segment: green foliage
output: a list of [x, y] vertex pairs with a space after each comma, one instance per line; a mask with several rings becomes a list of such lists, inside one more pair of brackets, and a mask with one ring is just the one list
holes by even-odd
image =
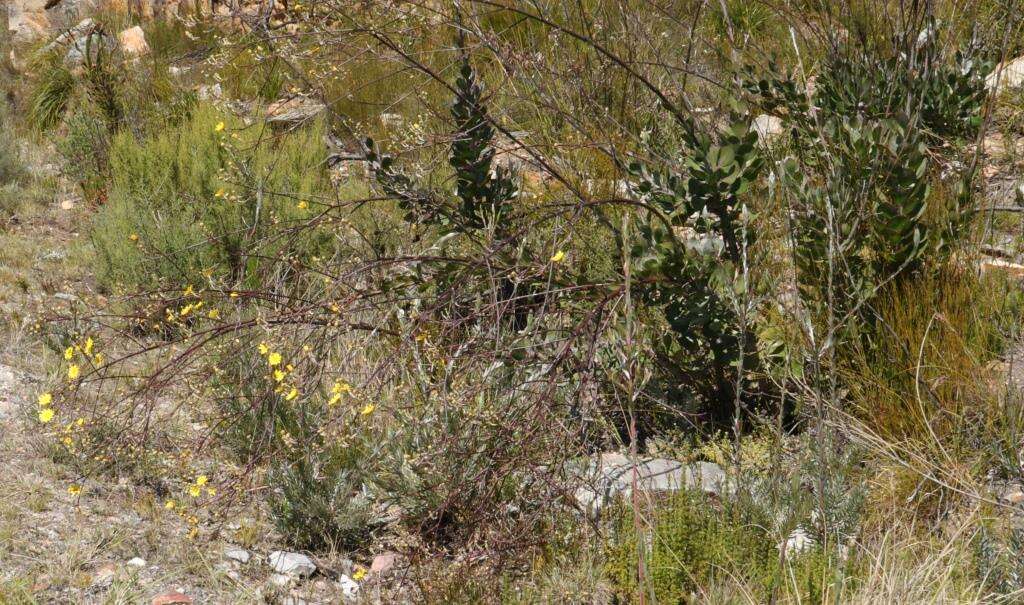
[[109, 150], [111, 138], [106, 121], [91, 104], [85, 104], [72, 112], [66, 123], [66, 135], [57, 141], [57, 149], [63, 159], [66, 173], [81, 187], [85, 200], [91, 204], [100, 204], [105, 200], [109, 165]]
[[707, 399], [707, 410], [717, 422], [728, 421], [733, 409], [737, 367], [742, 355], [746, 369], [756, 368], [756, 337], [750, 325], [742, 326], [734, 300], [747, 287], [744, 271], [754, 237], [749, 225], [752, 213], [742, 200], [758, 177], [764, 163], [757, 145], [757, 136], [744, 121], [737, 121], [715, 138], [690, 130], [683, 173], [668, 168], [657, 170], [638, 162], [630, 166], [634, 194], [647, 205], [651, 218], [640, 226], [639, 240], [633, 243], [631, 257], [641, 299], [649, 305], [662, 309], [673, 334], [663, 340], [663, 348], [689, 387]]
[[438, 225], [445, 229], [466, 232], [480, 231], [489, 225], [502, 226], [508, 203], [518, 195], [518, 188], [505, 167], [493, 166], [495, 150], [492, 146], [495, 132], [489, 120], [482, 89], [478, 83], [476, 74], [468, 58], [464, 58], [459, 77], [456, 82], [456, 100], [451, 109], [456, 128], [451, 146], [449, 162], [455, 172], [457, 204], [453, 204], [422, 188], [417, 187], [410, 178], [397, 169], [394, 158], [379, 151], [371, 138], [365, 142], [365, 155], [379, 184], [388, 195], [397, 199], [409, 222], [425, 222]]
[[362, 547], [370, 537], [370, 500], [364, 487], [369, 453], [362, 433], [352, 426], [335, 428], [338, 419], [328, 401], [329, 396], [314, 392], [293, 400], [286, 399], [288, 391], [266, 374], [266, 360], [254, 352], [255, 347], [251, 342], [245, 352], [233, 351], [222, 358], [223, 371], [214, 385], [219, 421], [218, 439], [233, 452], [240, 464], [267, 463], [267, 482], [272, 488], [268, 501], [275, 523], [291, 545], [305, 549], [354, 549]]
[[[92, 234], [99, 265], [97, 269], [99, 281], [107, 286], [154, 287], [167, 281], [176, 285], [204, 282], [207, 275], [234, 284], [256, 284], [263, 260], [287, 251], [300, 255], [325, 253], [330, 239], [317, 229], [307, 229], [292, 240], [270, 237], [277, 231], [313, 215], [312, 204], [328, 192], [323, 168], [327, 151], [310, 151], [322, 148], [320, 126], [273, 139], [256, 129], [242, 129], [240, 121], [206, 106], [199, 106], [189, 120], [150, 139], [137, 142], [130, 133], [120, 132], [111, 144], [109, 201], [95, 217]], [[227, 126], [218, 132], [218, 122]]]
[[451, 110], [456, 126], [456, 135], [451, 147], [450, 163], [456, 174], [456, 193], [461, 201], [460, 212], [467, 226], [478, 229], [488, 224], [501, 225], [504, 217], [504, 206], [517, 195], [517, 187], [503, 166], [492, 166], [495, 152], [493, 147], [494, 129], [489, 120], [482, 90], [468, 58], [464, 58], [460, 76], [456, 81], [457, 99]]
[[[629, 603], [644, 595], [653, 596], [656, 603], [690, 603], [692, 594], [731, 584], [741, 585], [755, 593], [751, 597], [757, 602], [764, 602], [773, 591], [788, 587], [814, 602], [823, 595], [822, 582], [827, 580], [828, 557], [817, 547], [789, 559], [784, 569], [781, 565], [775, 539], [764, 529], [771, 523], [732, 506], [721, 512], [705, 499], [688, 492], [679, 492], [658, 503], [651, 516], [640, 521], [642, 529], [638, 530], [631, 509], [623, 510], [610, 538], [606, 553], [606, 574], [613, 583], [617, 594]], [[639, 583], [637, 569], [642, 559], [645, 571], [644, 583]]]
[[[19, 150], [14, 136], [6, 136], [0, 139], [0, 186], [15, 184], [25, 177], [25, 168], [21, 159]], [[2, 106], [0, 106], [0, 128], [7, 132], [11, 132], [13, 127]]]
[[47, 61], [41, 68], [41, 72], [30, 97], [30, 122], [40, 130], [49, 130], [59, 123], [70, 103], [75, 90], [75, 79], [69, 70], [60, 58]]

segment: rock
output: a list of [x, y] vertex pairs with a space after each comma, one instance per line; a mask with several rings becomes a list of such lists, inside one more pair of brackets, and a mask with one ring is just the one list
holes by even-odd
[[359, 593], [360, 587], [359, 583], [348, 576], [343, 574], [338, 578], [338, 584], [342, 592], [343, 598], [349, 600], [355, 599]]
[[1018, 88], [1024, 85], [1024, 56], [1006, 62], [1000, 63], [990, 75], [986, 79], [986, 86], [990, 92], [994, 92], [998, 89], [1007, 89]]
[[979, 261], [979, 267], [982, 273], [1000, 272], [1011, 278], [1018, 279], [1024, 279], [1024, 265], [1001, 259], [986, 258]]
[[8, 19], [8, 31], [15, 42], [25, 42], [45, 36], [50, 31], [51, 23], [45, 9], [46, 0], [24, 0], [20, 1], [7, 2], [5, 6]]
[[394, 568], [398, 562], [399, 554], [392, 552], [385, 552], [374, 557], [370, 568], [370, 572], [380, 575], [386, 574]]
[[782, 120], [778, 117], [766, 114], [760, 114], [752, 122], [751, 129], [758, 134], [760, 142], [767, 145], [772, 143], [780, 135], [784, 133], [785, 129]]
[[1020, 486], [1011, 486], [1002, 493], [1000, 494], [999, 499], [1004, 502], [1011, 504], [1019, 504], [1024, 502], [1024, 489]]
[[143, 568], [147, 566], [147, 561], [140, 557], [134, 557], [127, 562], [128, 566], [139, 568]]
[[250, 553], [245, 549], [236, 547], [230, 547], [225, 550], [224, 555], [227, 559], [239, 562], [239, 563], [244, 564], [248, 563], [251, 557]]
[[582, 484], [576, 491], [575, 496], [578, 504], [590, 513], [595, 514], [608, 503], [619, 497], [625, 498], [632, 494], [634, 480], [639, 488], [646, 492], [658, 493], [678, 491], [684, 489], [696, 489], [712, 495], [721, 496], [724, 488], [725, 472], [716, 464], [702, 461], [688, 466], [680, 461], [660, 458], [639, 458], [635, 465], [627, 456], [616, 453], [605, 453], [590, 462], [579, 479]]
[[123, 31], [118, 34], [118, 41], [123, 54], [131, 56], [139, 56], [147, 54], [151, 51], [144, 33], [141, 27], [136, 26]]
[[112, 563], [107, 563], [100, 567], [93, 573], [90, 585], [91, 589], [102, 589], [110, 587], [116, 574], [116, 566]]
[[293, 577], [283, 574], [275, 573], [270, 576], [269, 580], [272, 585], [282, 588], [286, 588], [290, 586], [293, 581]]
[[218, 83], [210, 85], [199, 85], [196, 90], [197, 96], [200, 101], [213, 101], [220, 100], [223, 95], [222, 86]]
[[152, 605], [193, 605], [193, 599], [189, 596], [181, 592], [175, 591], [170, 591], [154, 596], [151, 602]]
[[310, 576], [315, 572], [317, 568], [313, 561], [308, 557], [300, 553], [295, 553], [283, 551], [272, 551], [268, 557], [268, 562], [273, 571], [279, 574], [300, 578]]
[[793, 555], [801, 553], [813, 547], [814, 541], [803, 528], [798, 527], [792, 532], [786, 540], [781, 543], [778, 547], [780, 551], [784, 551], [788, 555]]
[[40, 54], [45, 54], [50, 52], [59, 47], [72, 45], [77, 41], [85, 37], [93, 32], [95, 28], [95, 24], [94, 20], [90, 18], [85, 18], [76, 25], [58, 36], [40, 50]]
[[282, 99], [270, 104], [266, 111], [266, 119], [268, 123], [287, 124], [297, 124], [311, 120], [321, 113], [326, 110], [326, 105], [316, 100], [298, 96], [287, 99]]

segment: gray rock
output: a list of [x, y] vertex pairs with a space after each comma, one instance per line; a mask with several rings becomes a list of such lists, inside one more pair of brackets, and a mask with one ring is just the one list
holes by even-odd
[[293, 583], [294, 579], [293, 577], [285, 574], [273, 573], [269, 578], [270, 583], [278, 587], [285, 588], [289, 587]]
[[326, 105], [316, 100], [303, 97], [295, 97], [288, 99], [284, 99], [274, 102], [267, 108], [266, 121], [275, 124], [297, 124], [309, 121], [326, 110]]
[[632, 494], [634, 484], [643, 492], [660, 493], [691, 489], [718, 496], [722, 495], [725, 487], [725, 473], [716, 463], [702, 462], [688, 465], [676, 460], [657, 458], [640, 458], [635, 463], [627, 456], [616, 453], [606, 453], [592, 459], [580, 478], [581, 486], [576, 489], [575, 498], [579, 505], [593, 514], [617, 498], [626, 498]]
[[752, 122], [751, 129], [757, 133], [759, 137], [759, 141], [764, 144], [771, 144], [778, 136], [782, 134], [785, 130], [782, 120], [778, 117], [766, 114], [760, 114]]
[[987, 76], [986, 83], [989, 92], [994, 92], [998, 89], [1009, 89], [1018, 88], [1024, 85], [1024, 56], [999, 64], [992, 73]]
[[218, 83], [213, 84], [206, 84], [198, 86], [196, 90], [197, 98], [201, 101], [216, 101], [221, 99], [223, 95], [222, 86]]
[[288, 576], [301, 578], [311, 576], [317, 569], [315, 563], [308, 557], [300, 553], [295, 553], [283, 551], [272, 551], [268, 557], [268, 562], [273, 571], [279, 574], [283, 574]]
[[348, 576], [343, 574], [338, 578], [338, 584], [342, 592], [343, 599], [352, 600], [356, 598], [360, 589], [360, 584]]
[[140, 557], [134, 557], [127, 562], [127, 566], [138, 568], [144, 568], [147, 564], [146, 560]]
[[239, 563], [244, 564], [248, 563], [251, 557], [250, 553], [245, 549], [236, 547], [229, 547], [225, 550], [224, 555], [227, 559], [239, 562]]

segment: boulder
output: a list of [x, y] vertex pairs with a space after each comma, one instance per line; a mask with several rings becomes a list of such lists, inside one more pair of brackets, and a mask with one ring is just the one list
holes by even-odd
[[359, 583], [343, 573], [338, 580], [338, 584], [342, 592], [342, 595], [345, 600], [354, 600], [358, 595], [360, 588]]
[[50, 20], [45, 8], [46, 0], [9, 0], [6, 5], [8, 21], [8, 31], [15, 42], [24, 42], [39, 38], [48, 34], [51, 28]]
[[767, 114], [762, 114], [755, 117], [750, 128], [758, 134], [760, 142], [764, 144], [770, 144], [780, 135], [784, 133], [785, 129], [782, 120], [778, 117]]
[[121, 49], [124, 54], [130, 56], [139, 56], [147, 54], [151, 51], [146, 39], [144, 31], [138, 25], [118, 33], [118, 41]]
[[152, 605], [193, 605], [193, 600], [190, 596], [178, 591], [170, 591], [154, 596], [151, 602]]
[[270, 566], [275, 573], [298, 578], [307, 577], [313, 574], [317, 569], [315, 563], [307, 556], [303, 554], [283, 551], [272, 551], [268, 557], [268, 562]]
[[1012, 60], [1000, 63], [986, 79], [986, 86], [990, 92], [994, 92], [998, 89], [1007, 89], [1018, 88], [1024, 85], [1024, 55]]
[[580, 484], [575, 493], [575, 499], [582, 508], [593, 514], [617, 498], [627, 498], [632, 495], [634, 483], [641, 491], [652, 493], [665, 493], [688, 489], [698, 490], [710, 495], [721, 496], [725, 487], [726, 474], [717, 464], [706, 462], [687, 464], [677, 460], [643, 457], [633, 461], [627, 456], [617, 453], [606, 453], [592, 459], [578, 479]]
[[310, 120], [326, 110], [326, 105], [316, 100], [299, 96], [278, 100], [268, 106], [266, 113], [266, 122], [280, 124], [299, 124]]
[[397, 553], [391, 552], [385, 552], [374, 557], [370, 568], [370, 572], [375, 574], [382, 575], [387, 573], [393, 569], [398, 562], [399, 556]]
[[243, 564], [249, 563], [251, 556], [250, 554], [246, 549], [235, 547], [230, 547], [225, 549], [224, 556], [228, 559]]

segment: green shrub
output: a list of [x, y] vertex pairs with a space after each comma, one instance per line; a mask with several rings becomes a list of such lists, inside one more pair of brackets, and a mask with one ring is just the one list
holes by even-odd
[[282, 230], [312, 217], [329, 192], [324, 168], [326, 156], [320, 125], [278, 137], [259, 128], [245, 128], [241, 121], [207, 106], [198, 106], [189, 120], [148, 140], [138, 141], [128, 132], [119, 133], [111, 143], [109, 201], [94, 218], [92, 233], [99, 265], [96, 273], [104, 286], [154, 287], [168, 281], [177, 285], [204, 282], [207, 276], [235, 285], [259, 283], [258, 272], [273, 265], [264, 261], [278, 254], [314, 255], [328, 252], [329, 237], [316, 229], [304, 229], [293, 238], [275, 237]]
[[42, 65], [38, 79], [30, 95], [30, 104], [29, 117], [32, 124], [40, 130], [49, 130], [59, 123], [70, 104], [75, 91], [75, 78], [59, 57]]
[[[810, 602], [819, 602], [823, 592], [822, 583], [828, 580], [828, 556], [817, 546], [798, 555], [790, 554], [783, 570], [776, 541], [766, 529], [771, 523], [733, 505], [720, 509], [708, 500], [688, 492], [679, 492], [657, 503], [649, 519], [645, 518], [639, 534], [630, 508], [624, 508], [610, 536], [606, 552], [606, 574], [613, 583], [615, 592], [627, 602], [636, 602], [642, 595], [653, 596], [656, 603], [691, 603], [693, 594], [707, 594], [728, 585], [744, 587], [755, 602], [765, 602], [774, 591], [794, 590]], [[645, 569], [644, 584], [639, 584], [637, 569], [641, 559]]]

